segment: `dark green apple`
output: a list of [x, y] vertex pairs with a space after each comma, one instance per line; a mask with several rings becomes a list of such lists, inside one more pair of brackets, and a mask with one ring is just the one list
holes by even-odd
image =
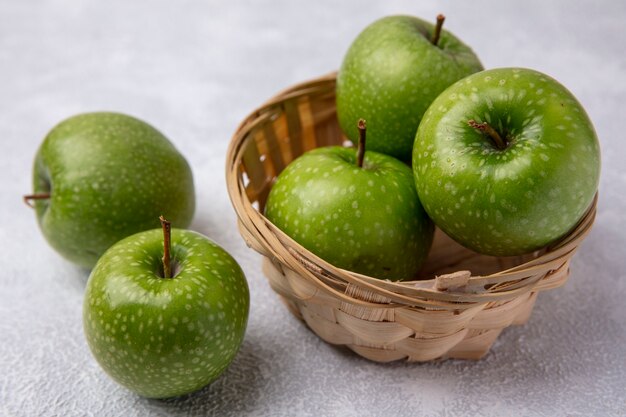
[[67, 259], [85, 267], [92, 267], [105, 250], [120, 239], [140, 231], [158, 227], [158, 216], [163, 213], [178, 227], [187, 227], [191, 222], [195, 207], [195, 198], [192, 173], [185, 159], [165, 136], [151, 126], [135, 118], [121, 114], [100, 112], [77, 115], [62, 122], [51, 130], [38, 150], [34, 165], [34, 195], [24, 196], [28, 200], [33, 200], [41, 230], [51, 246]]
[[387, 155], [369, 151], [360, 160], [358, 151], [353, 148], [333, 147], [323, 147], [307, 152], [292, 162], [278, 177], [269, 194], [265, 213], [268, 219], [284, 232], [307, 249], [335, 266], [382, 279], [400, 280], [414, 278], [427, 254], [432, 241], [433, 225], [426, 215], [418, 199], [410, 168], [401, 162]]
[[438, 18], [439, 36], [435, 25], [412, 16], [389, 16], [374, 22], [358, 35], [347, 52], [337, 77], [337, 111], [340, 124], [348, 138], [355, 142], [358, 138], [353, 126], [360, 117], [368, 121], [368, 149], [390, 155], [409, 162], [415, 134], [423, 114], [434, 99], [446, 88], [456, 81], [483, 68], [473, 51], [447, 30], [441, 30], [443, 15]]
[[90, 276], [85, 293], [83, 314], [84, 332], [91, 351], [100, 365], [115, 381], [145, 397], [162, 398], [177, 396], [198, 390], [216, 379], [233, 360], [243, 339], [249, 310], [249, 291], [243, 272], [234, 259], [225, 251], [209, 239], [192, 231], [173, 229], [171, 236], [171, 252], [164, 249], [164, 235], [160, 229], [137, 233], [115, 244], [99, 259]]
[[600, 176], [600, 154], [598, 141], [592, 123], [576, 98], [563, 86], [545, 74], [523, 68], [501, 68], [474, 74], [452, 85], [436, 99], [425, 114], [417, 133], [413, 155], [413, 167], [418, 194], [428, 214], [443, 231], [465, 246], [481, 253], [500, 256], [526, 253], [543, 247], [560, 238], [576, 225], [594, 198]]

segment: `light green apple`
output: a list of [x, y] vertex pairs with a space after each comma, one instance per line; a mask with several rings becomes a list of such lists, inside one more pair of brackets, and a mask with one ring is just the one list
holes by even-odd
[[[423, 114], [431, 103], [443, 90], [456, 81], [483, 68], [479, 60], [471, 49], [451, 33], [440, 29], [438, 40], [433, 38], [436, 31], [433, 24], [412, 16], [389, 16], [376, 21], [361, 32], [351, 45], [343, 61], [337, 77], [337, 111], [340, 124], [347, 137], [356, 143], [358, 137], [353, 127], [361, 117], [368, 121], [368, 150], [384, 153], [405, 161], [410, 161], [415, 134]], [[441, 15], [438, 28], [443, 22]]]
[[[100, 365], [115, 381], [145, 397], [164, 398], [182, 395], [198, 390], [216, 379], [233, 360], [243, 340], [249, 309], [249, 293], [245, 276], [235, 260], [228, 253], [206, 237], [191, 231], [175, 229], [171, 231], [170, 250], [164, 250], [164, 235], [160, 228], [135, 234], [120, 241], [107, 250], [97, 263], [90, 276], [85, 293], [83, 313], [84, 332], [91, 351]], [[165, 265], [164, 258], [169, 259], [169, 265]]]
[[411, 169], [403, 163], [387, 155], [369, 151], [365, 152], [361, 165], [358, 150], [336, 146], [315, 149], [304, 154], [289, 164], [278, 177], [269, 194], [265, 210], [266, 217], [280, 229], [304, 247], [335, 266], [381, 279], [404, 280], [415, 278], [428, 253], [433, 237], [433, 225], [418, 200]]
[[122, 238], [140, 231], [158, 227], [158, 216], [164, 214], [177, 227], [187, 227], [191, 222], [195, 207], [195, 196], [191, 169], [185, 159], [165, 136], [145, 122], [123, 114], [100, 112], [77, 115], [61, 122], [49, 132], [36, 154], [33, 177], [34, 194], [24, 197], [34, 204], [39, 225], [45, 237], [52, 247], [69, 260], [85, 267], [92, 267], [107, 248]]
[[592, 123], [581, 105], [565, 87], [545, 74], [525, 68], [500, 68], [474, 74], [452, 85], [435, 100], [426, 113], [418, 130], [413, 155], [413, 168], [419, 197], [431, 218], [443, 231], [465, 246], [481, 253], [501, 256], [522, 254], [541, 248], [559, 239], [574, 227], [591, 204], [598, 186], [600, 171], [600, 148]]

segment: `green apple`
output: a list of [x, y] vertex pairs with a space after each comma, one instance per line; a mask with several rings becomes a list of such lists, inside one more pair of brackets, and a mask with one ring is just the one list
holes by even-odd
[[368, 149], [394, 156], [406, 162], [411, 160], [411, 152], [416, 131], [422, 116], [430, 104], [443, 90], [456, 81], [483, 68], [473, 51], [450, 32], [440, 29], [444, 19], [440, 14], [437, 26], [417, 18], [409, 16], [391, 16], [383, 18], [373, 23], [360, 33], [347, 52], [337, 77], [337, 111], [340, 124], [347, 137], [355, 143], [358, 137], [353, 127], [359, 117], [368, 121]]
[[414, 278], [427, 255], [433, 236], [433, 225], [425, 213], [418, 199], [413, 180], [411, 169], [401, 162], [387, 155], [369, 151], [363, 155], [364, 144], [360, 142], [359, 150], [335, 146], [320, 148], [305, 153], [288, 165], [278, 177], [269, 194], [265, 211], [266, 217], [281, 230], [310, 251], [335, 266], [382, 279], [398, 280]]
[[541, 248], [562, 237], [576, 225], [591, 203], [598, 186], [600, 170], [600, 154], [598, 141], [591, 122], [581, 105], [567, 89], [549, 76], [532, 70], [519, 68], [501, 68], [474, 74], [452, 85], [436, 99], [425, 114], [416, 136], [413, 158], [413, 168], [419, 197], [429, 215], [440, 228], [463, 245], [481, 253], [501, 256], [525, 253]]
[[[243, 339], [249, 310], [249, 292], [245, 276], [235, 260], [228, 253], [206, 237], [192, 231], [172, 229], [171, 240], [157, 229], [138, 233], [122, 240], [109, 248], [96, 264], [88, 280], [84, 301], [83, 318], [85, 336], [92, 353], [100, 365], [115, 381], [143, 396], [153, 398], [164, 398], [182, 395], [200, 389], [217, 378], [233, 360]], [[169, 225], [164, 222], [165, 235], [169, 236]]]
[[135, 118], [123, 114], [99, 112], [77, 115], [62, 122], [51, 130], [41, 145], [36, 155], [33, 174], [34, 194], [25, 196], [25, 200], [34, 202], [39, 225], [45, 237], [52, 247], [69, 260], [85, 267], [92, 267], [105, 250], [120, 239], [140, 231], [158, 227], [158, 216], [163, 213], [178, 227], [187, 227], [191, 222], [195, 207], [195, 198], [192, 174], [189, 165], [168, 139], [153, 127]]

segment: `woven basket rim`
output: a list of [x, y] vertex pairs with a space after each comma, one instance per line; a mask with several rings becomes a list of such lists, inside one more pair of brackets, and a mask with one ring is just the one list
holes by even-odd
[[453, 289], [441, 285], [451, 274], [440, 275], [432, 279], [408, 281], [389, 281], [363, 275], [335, 267], [315, 255], [290, 238], [274, 225], [253, 206], [247, 195], [241, 168], [243, 150], [250, 137], [249, 132], [281, 110], [281, 103], [311, 94], [334, 93], [336, 71], [321, 77], [300, 83], [281, 91], [247, 116], [238, 126], [228, 147], [226, 165], [226, 178], [229, 197], [237, 215], [241, 234], [250, 246], [264, 255], [295, 271], [318, 287], [333, 294], [342, 300], [371, 307], [372, 303], [349, 296], [341, 289], [348, 285], [355, 285], [374, 292], [390, 300], [386, 306], [391, 308], [403, 305], [434, 308], [459, 309], [469, 308], [476, 303], [511, 299], [528, 292], [554, 288], [549, 282], [545, 283], [553, 272], [564, 266], [590, 231], [595, 218], [598, 196], [597, 192], [586, 212], [579, 222], [568, 234], [537, 257], [514, 267], [483, 276], [468, 276], [461, 285]]

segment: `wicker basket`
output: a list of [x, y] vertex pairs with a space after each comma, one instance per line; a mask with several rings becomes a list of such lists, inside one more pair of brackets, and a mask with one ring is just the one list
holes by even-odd
[[317, 147], [346, 143], [336, 119], [335, 98], [335, 73], [283, 91], [245, 119], [234, 134], [228, 151], [226, 179], [231, 200], [238, 216], [240, 233], [250, 247], [264, 255], [263, 270], [274, 290], [282, 297], [293, 314], [304, 320], [317, 335], [331, 344], [345, 345], [363, 357], [380, 362], [399, 360], [422, 361], [445, 358], [477, 359], [485, 355], [503, 328], [513, 324], [523, 324], [528, 320], [538, 292], [561, 286], [568, 278], [570, 260], [594, 222], [597, 196], [582, 220], [567, 237], [549, 248], [524, 256], [501, 258], [480, 255], [458, 245], [437, 229], [433, 246], [420, 276], [424, 280], [405, 282], [384, 281], [336, 268], [309, 252], [279, 230], [262, 215], [266, 198], [276, 176], [291, 161], [304, 152]]

